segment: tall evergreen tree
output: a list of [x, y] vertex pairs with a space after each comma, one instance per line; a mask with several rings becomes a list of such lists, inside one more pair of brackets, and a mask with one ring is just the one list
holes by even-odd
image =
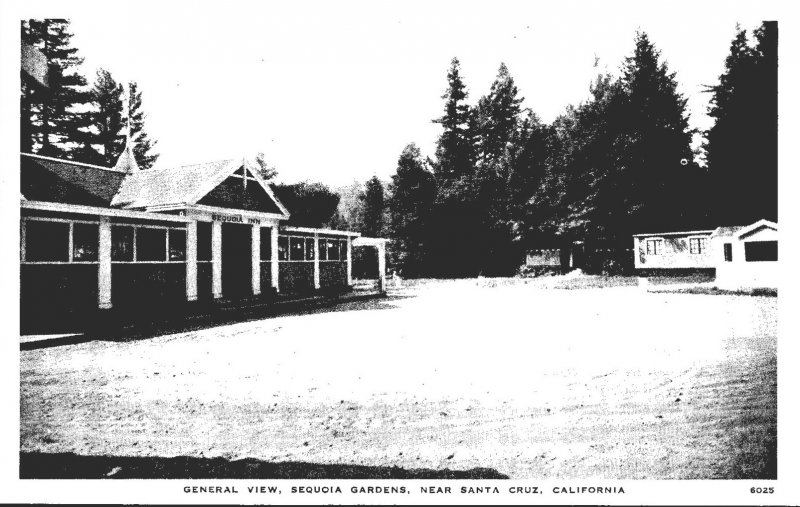
[[476, 225], [480, 220], [480, 210], [477, 204], [475, 187], [474, 130], [475, 118], [466, 102], [467, 92], [461, 77], [459, 60], [454, 57], [447, 74], [448, 87], [442, 97], [445, 101], [444, 115], [434, 121], [442, 126], [443, 130], [437, 141], [433, 167], [437, 188], [436, 209], [433, 228], [440, 232], [431, 239], [431, 257], [434, 273], [446, 276], [456, 276], [473, 275], [479, 272], [479, 250], [480, 235]]
[[480, 216], [480, 233], [482, 237], [480, 244], [480, 271], [487, 274], [507, 274], [517, 267], [515, 258], [520, 256], [514, 244], [515, 234], [514, 229], [515, 217], [511, 215], [515, 210], [511, 201], [511, 179], [512, 163], [511, 159], [515, 143], [520, 143], [521, 105], [523, 99], [518, 96], [518, 90], [505, 64], [501, 64], [497, 77], [491, 86], [490, 93], [480, 99], [475, 110], [476, 125], [474, 134], [477, 150], [477, 166], [474, 185]]
[[85, 137], [89, 123], [87, 108], [90, 99], [86, 86], [86, 79], [77, 71], [83, 59], [77, 56], [77, 49], [71, 46], [72, 34], [69, 29], [69, 21], [65, 19], [50, 19], [34, 20], [22, 20], [21, 29], [22, 42], [38, 48], [46, 57], [49, 70], [49, 89], [24, 94], [21, 101], [22, 111], [21, 132], [24, 137], [21, 143], [21, 149], [34, 151], [43, 155], [74, 158], [78, 147]]
[[126, 136], [126, 128], [124, 100], [124, 89], [122, 85], [116, 82], [110, 73], [104, 69], [99, 69], [91, 93], [92, 98], [96, 108], [92, 115], [92, 123], [96, 130], [94, 138], [95, 144], [99, 145], [102, 158], [102, 164], [109, 167], [113, 166], [124, 148]]
[[384, 235], [384, 223], [385, 205], [383, 184], [377, 176], [374, 176], [366, 182], [364, 191], [360, 198], [361, 205], [360, 222], [360, 231], [363, 235], [373, 237], [380, 237]]
[[389, 231], [393, 240], [391, 252], [393, 265], [398, 267], [403, 275], [409, 277], [416, 277], [429, 274], [428, 259], [431, 235], [431, 221], [436, 195], [436, 184], [433, 176], [426, 166], [419, 149], [415, 144], [411, 143], [404, 148], [398, 160], [397, 169], [389, 186], [390, 196], [388, 201], [389, 215]]
[[725, 62], [725, 69], [717, 85], [709, 88], [712, 94], [708, 113], [716, 122], [706, 133], [706, 145], [707, 159], [713, 187], [715, 222], [724, 225], [739, 225], [751, 223], [762, 218], [777, 220], [777, 55], [778, 33], [777, 22], [765, 22], [754, 32], [755, 46], [749, 42], [746, 31], [738, 27]]
[[[140, 91], [136, 82], [133, 81], [129, 83], [128, 91], [130, 98], [130, 115], [131, 137], [134, 144], [133, 152], [138, 165], [142, 169], [149, 169], [155, 164], [159, 156], [154, 150], [157, 141], [152, 140], [145, 130], [145, 123], [146, 115], [143, 110], [142, 105], [142, 92]], [[278, 173], [273, 166], [270, 171], [262, 165], [263, 170], [261, 175], [268, 176], [267, 180], [273, 177]], [[263, 154], [260, 153], [256, 160], [260, 163], [263, 161]]]
[[624, 104], [619, 118], [622, 122], [620, 136], [617, 140], [617, 170], [622, 170], [631, 183], [638, 203], [629, 207], [630, 219], [622, 223], [618, 238], [627, 242], [631, 233], [653, 230], [668, 230], [695, 225], [696, 218], [687, 207], [687, 199], [693, 190], [698, 169], [694, 163], [691, 145], [692, 130], [688, 126], [687, 100], [678, 92], [674, 72], [669, 71], [665, 62], [659, 62], [660, 55], [645, 33], [641, 32], [636, 35], [634, 54], [625, 60], [621, 82]]

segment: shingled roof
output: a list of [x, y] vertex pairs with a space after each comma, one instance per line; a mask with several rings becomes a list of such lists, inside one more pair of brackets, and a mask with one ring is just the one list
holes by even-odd
[[[21, 170], [22, 178], [21, 198], [29, 200], [139, 210], [151, 210], [199, 204], [278, 214], [288, 218], [289, 214], [267, 183], [262, 180], [250, 162], [244, 159], [231, 159], [199, 164], [157, 169], [139, 170], [128, 164], [128, 171], [117, 168], [109, 168], [29, 154], [22, 154]], [[242, 166], [247, 167], [254, 186], [245, 187], [245, 192], [231, 192], [231, 184], [223, 184]]]
[[110, 168], [30, 154], [21, 154], [21, 192], [25, 199], [32, 200], [94, 206], [109, 206], [126, 176], [125, 172]]
[[221, 176], [226, 176], [234, 170], [234, 160], [223, 160], [214, 162], [169, 168], [143, 170], [129, 175], [125, 180], [111, 203], [112, 206], [130, 209], [141, 209], [149, 207], [192, 203], [201, 197], [200, 193], [209, 190], [207, 185], [211, 181], [216, 181]]

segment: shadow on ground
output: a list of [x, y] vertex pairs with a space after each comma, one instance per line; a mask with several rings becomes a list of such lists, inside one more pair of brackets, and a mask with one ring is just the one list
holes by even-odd
[[321, 464], [301, 462], [266, 462], [251, 458], [232, 461], [220, 458], [175, 457], [171, 458], [149, 457], [85, 456], [68, 453], [31, 453], [21, 452], [20, 457], [20, 479], [100, 479], [104, 478], [123, 479], [347, 479], [507, 479], [508, 477], [490, 468], [477, 468], [463, 471], [459, 470], [405, 469], [397, 467], [383, 467], [341, 464]]
[[20, 343], [20, 350], [30, 350], [83, 343], [96, 340], [105, 341], [128, 341], [146, 339], [170, 334], [201, 330], [236, 323], [284, 316], [318, 314], [367, 310], [385, 310], [397, 308], [392, 302], [411, 297], [407, 295], [390, 295], [386, 296], [373, 296], [338, 303], [327, 300], [321, 300], [310, 302], [301, 301], [284, 303], [277, 307], [268, 305], [257, 307], [228, 309], [223, 312], [215, 312], [189, 317], [168, 318], [155, 321], [140, 321], [125, 327], [118, 327], [101, 331], [81, 333], [59, 338]]

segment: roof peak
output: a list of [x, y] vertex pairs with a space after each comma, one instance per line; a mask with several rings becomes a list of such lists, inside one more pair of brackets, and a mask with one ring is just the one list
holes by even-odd
[[128, 137], [125, 146], [114, 167], [116, 169], [131, 174], [139, 172], [140, 169], [133, 153], [133, 142], [129, 135]]

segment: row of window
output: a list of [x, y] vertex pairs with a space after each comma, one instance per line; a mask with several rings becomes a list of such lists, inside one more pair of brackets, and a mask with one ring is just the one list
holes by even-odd
[[[58, 221], [26, 220], [24, 262], [98, 262], [99, 224], [93, 223]], [[186, 260], [186, 233], [185, 229], [148, 226], [111, 225], [111, 262], [182, 262]], [[321, 261], [331, 261], [348, 260], [347, 240], [320, 238], [315, 249], [315, 239], [307, 237], [278, 236], [278, 261], [313, 261], [316, 254]], [[197, 261], [212, 261], [211, 223], [201, 222], [197, 226]], [[271, 229], [261, 227], [260, 250], [260, 259], [264, 261], [271, 260]]]
[[[82, 222], [58, 221], [25, 220], [24, 262], [84, 262], [93, 263], [98, 261], [99, 241], [99, 224]], [[146, 226], [113, 225], [111, 229], [111, 262], [147, 262], [186, 261], [186, 232], [182, 229]]]
[[[318, 254], [320, 261], [332, 261], [347, 260], [348, 251], [347, 244], [347, 240], [319, 238], [317, 248], [315, 248], [315, 239], [307, 237], [279, 236], [278, 241], [278, 261], [313, 261]], [[263, 253], [264, 242], [262, 237], [262, 260], [269, 260], [264, 258]]]
[[[708, 238], [699, 238], [689, 238], [689, 253], [695, 255], [701, 255], [707, 253], [707, 242]], [[663, 239], [656, 238], [658, 239], [647, 239], [645, 242], [647, 255], [663, 255]]]
[[[744, 243], [745, 262], [778, 261], [778, 248], [777, 241], [753, 241]], [[707, 238], [689, 238], [689, 246], [690, 254], [704, 254], [707, 250]], [[647, 255], [661, 255], [663, 250], [663, 239], [648, 239], [646, 242], [646, 249]], [[733, 262], [733, 250], [732, 243], [723, 243], [723, 255], [726, 262]]]

